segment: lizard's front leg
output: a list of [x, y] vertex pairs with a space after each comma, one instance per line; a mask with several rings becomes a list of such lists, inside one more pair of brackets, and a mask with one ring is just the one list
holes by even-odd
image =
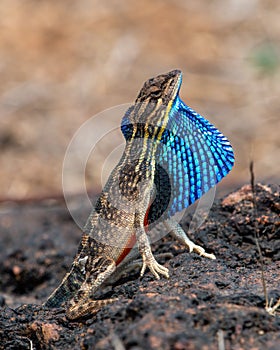
[[153, 274], [157, 279], [161, 279], [159, 275], [162, 274], [164, 277], [169, 278], [169, 272], [167, 268], [159, 264], [154, 257], [152, 253], [148, 238], [144, 230], [143, 228], [137, 235], [139, 251], [142, 256], [143, 261], [143, 265], [139, 276], [143, 276], [144, 273], [147, 267], [148, 267]]
[[187, 235], [179, 224], [173, 220], [170, 219], [164, 222], [164, 223], [167, 228], [173, 236], [176, 239], [187, 247], [188, 247], [190, 252], [194, 251], [200, 255], [211, 259], [216, 259], [216, 258], [214, 254], [206, 253], [204, 248], [198, 245], [191, 241]]
[[153, 255], [149, 241], [146, 233], [144, 228], [144, 224], [139, 224], [145, 221], [141, 214], [139, 215], [138, 216], [136, 212], [136, 225], [137, 226], [136, 231], [136, 235], [138, 246], [138, 248], [143, 260], [143, 265], [139, 276], [143, 276], [144, 273], [147, 267], [148, 267], [153, 274], [157, 279], [160, 279], [160, 274], [166, 277], [167, 278], [169, 278], [169, 272], [167, 268], [163, 266], [158, 263]]
[[108, 257], [104, 257], [100, 256], [100, 257], [89, 259], [87, 267], [86, 277], [80, 288], [75, 295], [70, 301], [67, 308], [66, 315], [68, 319], [73, 320], [89, 314], [93, 313], [97, 311], [105, 305], [111, 303], [117, 299], [94, 300], [94, 294], [111, 275], [116, 269], [116, 264], [114, 260]]

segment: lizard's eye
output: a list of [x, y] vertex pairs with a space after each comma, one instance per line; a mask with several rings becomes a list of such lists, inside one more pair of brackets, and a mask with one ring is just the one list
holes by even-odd
[[160, 88], [157, 86], [154, 85], [150, 87], [150, 92], [149, 90], [151, 97], [155, 98], [159, 98], [160, 97], [162, 92]]

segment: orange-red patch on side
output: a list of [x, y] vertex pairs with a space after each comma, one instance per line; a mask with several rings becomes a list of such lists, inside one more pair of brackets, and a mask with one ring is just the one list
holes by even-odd
[[136, 242], [136, 236], [134, 233], [130, 238], [127, 243], [127, 247], [123, 248], [123, 250], [119, 257], [118, 258], [116, 262], [116, 265], [120, 264], [129, 253], [131, 249], [132, 249]]
[[[116, 265], [120, 264], [129, 253], [134, 246], [136, 242], [136, 234], [133, 234], [130, 238], [127, 243], [127, 247], [123, 248], [123, 250], [119, 257], [118, 258], [116, 262]], [[149, 214], [150, 204], [146, 212], [144, 219], [144, 225], [145, 231], [147, 231], [148, 223], [148, 212]]]
[[144, 223], [144, 227], [146, 232], [147, 232], [148, 222], [148, 216], [151, 205], [152, 204], [150, 204], [147, 209], [146, 214], [145, 212]]

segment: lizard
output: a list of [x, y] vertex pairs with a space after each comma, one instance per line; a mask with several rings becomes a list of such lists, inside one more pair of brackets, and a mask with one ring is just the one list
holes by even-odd
[[192, 242], [179, 223], [173, 219], [174, 215], [193, 203], [229, 173], [234, 163], [234, 155], [232, 147], [226, 137], [213, 125], [187, 105], [180, 99], [179, 92], [182, 80], [182, 72], [177, 69], [150, 79], [145, 82], [134, 103], [123, 116], [121, 129], [126, 141], [125, 149], [119, 162], [112, 171], [101, 193], [96, 202], [84, 228], [79, 247], [69, 272], [65, 276], [60, 284], [49, 297], [44, 305], [49, 308], [66, 305], [66, 315], [69, 321], [93, 314], [116, 299], [99, 299], [95, 296], [118, 275], [132, 267], [137, 251], [140, 256], [142, 265], [140, 277], [148, 267], [157, 280], [161, 275], [168, 278], [170, 273], [166, 267], [158, 263], [152, 252], [150, 243], [151, 239], [150, 233], [154, 227], [159, 227], [169, 232], [191, 252], [193, 251], [206, 258], [215, 259], [215, 254], [205, 252], [204, 248]]

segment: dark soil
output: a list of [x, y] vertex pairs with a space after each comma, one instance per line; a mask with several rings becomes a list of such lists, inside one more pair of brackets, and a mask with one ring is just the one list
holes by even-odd
[[[70, 266], [81, 234], [73, 222], [62, 200], [51, 200], [32, 203], [2, 203], [0, 221], [0, 289], [0, 349], [157, 349], [195, 349], [199, 350], [218, 349], [263, 349], [280, 350], [280, 314], [270, 315], [265, 309], [265, 299], [262, 283], [261, 261], [255, 239], [258, 234], [263, 258], [263, 266], [268, 297], [275, 304], [280, 297], [280, 214], [279, 185], [256, 185], [256, 211], [253, 205], [251, 188], [248, 184], [215, 204], [207, 220], [192, 239], [216, 254], [217, 259], [212, 261], [187, 252], [178, 243], [167, 237], [153, 245], [156, 253], [172, 252], [173, 257], [163, 263], [170, 268], [170, 279], [155, 280], [148, 271], [141, 280], [138, 273], [125, 277], [105, 293], [109, 296], [119, 296], [119, 301], [105, 307], [94, 316], [75, 322], [68, 322], [62, 309], [43, 310], [41, 304], [58, 284]], [[186, 217], [185, 229], [188, 221]]]

